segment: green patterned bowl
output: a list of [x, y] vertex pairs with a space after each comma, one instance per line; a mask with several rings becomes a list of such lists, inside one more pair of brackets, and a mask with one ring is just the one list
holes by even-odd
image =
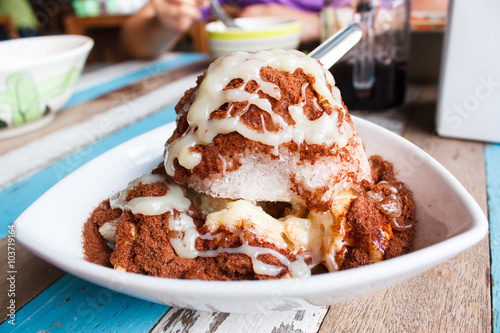
[[295, 49], [299, 46], [301, 26], [299, 22], [295, 20], [281, 17], [250, 17], [234, 19], [240, 28], [229, 28], [219, 21], [211, 22], [206, 25], [206, 30], [208, 34], [208, 40], [211, 52], [217, 57], [224, 56], [236, 51], [249, 51], [253, 52], [275, 48], [290, 49]]
[[60, 35], [56, 36], [50, 36], [23, 38], [0, 42], [0, 139], [19, 135], [39, 128], [49, 123], [72, 95], [74, 85], [79, 78], [89, 52], [94, 44], [92, 39], [84, 36], [70, 35]]

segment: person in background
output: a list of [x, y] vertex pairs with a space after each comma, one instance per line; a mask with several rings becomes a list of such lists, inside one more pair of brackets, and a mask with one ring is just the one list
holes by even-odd
[[[26, 37], [35, 36], [39, 33], [37, 28], [38, 22], [36, 16], [28, 0], [0, 0], [0, 15], [8, 15], [13, 21], [18, 31], [19, 37]], [[3, 31], [0, 31], [0, 40], [10, 39], [9, 34]]]
[[[172, 49], [182, 36], [190, 27], [194, 23], [208, 17], [209, 9], [209, 0], [150, 0], [143, 8], [126, 21], [122, 27], [122, 44], [126, 52], [132, 57], [141, 58], [154, 57], [167, 50]], [[302, 23], [301, 42], [306, 44], [320, 40], [320, 21], [319, 14], [324, 0], [225, 0], [220, 2], [231, 7], [232, 13], [239, 17], [268, 16], [288, 17], [297, 19]]]

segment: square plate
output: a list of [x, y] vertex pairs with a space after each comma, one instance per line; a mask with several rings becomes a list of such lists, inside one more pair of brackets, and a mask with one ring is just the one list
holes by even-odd
[[240, 312], [262, 312], [276, 310], [296, 310], [345, 301], [372, 293], [400, 282], [418, 274], [474, 245], [487, 234], [488, 223], [484, 214], [473, 198], [447, 170], [426, 153], [405, 139], [379, 126], [359, 118], [352, 117], [366, 149], [368, 155], [380, 155], [386, 160], [393, 162], [399, 180], [403, 181], [414, 193], [419, 223], [416, 228], [415, 251], [402, 256], [370, 265], [338, 272], [321, 274], [305, 278], [264, 281], [203, 281], [160, 278], [118, 271], [83, 261], [82, 246], [82, 227], [92, 211], [100, 202], [126, 186], [128, 182], [145, 173], [149, 173], [162, 159], [164, 143], [176, 127], [174, 123], [167, 124], [122, 144], [91, 161], [63, 179], [32, 204], [15, 222], [18, 241], [35, 254], [47, 261], [72, 274], [101, 286], [142, 299], [174, 306], [205, 311]]

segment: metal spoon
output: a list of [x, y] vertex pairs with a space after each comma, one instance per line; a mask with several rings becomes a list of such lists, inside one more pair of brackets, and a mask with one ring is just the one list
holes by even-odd
[[216, 0], [210, 0], [211, 10], [218, 20], [222, 21], [225, 26], [228, 27], [237, 28], [241, 28], [235, 22], [233, 18], [226, 14], [226, 13], [220, 5], [218, 1]]
[[361, 40], [363, 34], [360, 25], [356, 22], [352, 22], [341, 29], [312, 51], [308, 55], [317, 60], [318, 60], [328, 69], [333, 66], [336, 62]]

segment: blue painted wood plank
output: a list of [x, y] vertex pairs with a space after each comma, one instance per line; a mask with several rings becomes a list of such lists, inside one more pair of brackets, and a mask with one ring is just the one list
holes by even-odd
[[116, 146], [124, 142], [148, 131], [175, 120], [176, 115], [173, 104], [123, 129], [112, 134], [100, 141], [86, 147], [79, 151], [24, 179], [0, 191], [0, 239], [6, 236], [8, 232], [8, 225], [14, 222], [17, 217], [39, 197], [57, 182], [76, 169], [89, 161]]
[[203, 59], [207, 58], [207, 55], [202, 53], [183, 53], [182, 55], [174, 58], [161, 59], [157, 62], [146, 64], [145, 67], [126, 73], [111, 80], [83, 90], [74, 93], [64, 107], [65, 108], [91, 100], [110, 92], [139, 81], [174, 68], [190, 64]]
[[493, 313], [493, 324], [494, 332], [500, 332], [500, 145], [489, 145], [485, 147], [486, 177], [487, 179], [488, 211], [490, 226], [490, 238], [491, 260], [492, 293]]
[[11, 332], [84, 332], [92, 331], [105, 332], [148, 332], [170, 307], [158, 304], [140, 300], [103, 288], [70, 275], [66, 274], [16, 313], [15, 326], [6, 321], [0, 325], [0, 331]]

